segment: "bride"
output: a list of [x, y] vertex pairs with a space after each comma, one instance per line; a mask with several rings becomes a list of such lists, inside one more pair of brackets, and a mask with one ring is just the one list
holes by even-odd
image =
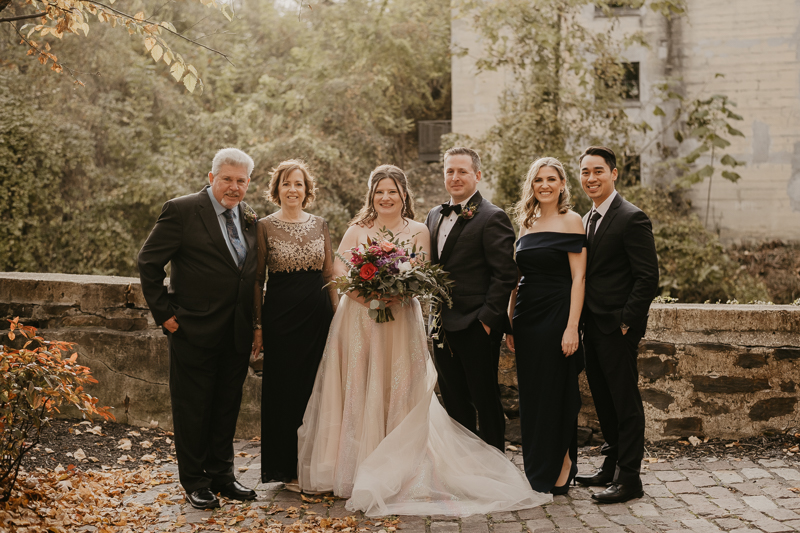
[[[551, 501], [551, 496], [533, 491], [523, 473], [502, 454], [449, 417], [433, 392], [437, 375], [429, 354], [420, 305], [416, 298], [404, 305], [389, 297], [385, 300], [396, 320], [379, 325], [368, 316], [368, 302], [349, 292], [335, 313], [312, 393], [299, 432], [298, 472], [300, 488], [306, 492], [329, 492], [349, 499], [345, 507], [351, 511], [362, 510], [367, 516], [400, 515], [441, 515], [462, 516], [527, 508]], [[430, 247], [430, 235], [425, 225], [414, 221], [413, 199], [403, 172], [393, 165], [381, 165], [371, 173], [364, 205], [342, 239], [338, 252], [349, 259], [349, 250], [370, 240], [384, 227], [426, 252]], [[337, 260], [335, 275], [345, 275], [347, 267]]]

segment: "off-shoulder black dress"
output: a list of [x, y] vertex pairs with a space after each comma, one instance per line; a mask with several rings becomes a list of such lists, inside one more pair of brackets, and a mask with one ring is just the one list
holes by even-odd
[[521, 276], [513, 318], [513, 325], [520, 403], [520, 413], [525, 473], [533, 489], [542, 492], [550, 492], [559, 476], [565, 453], [569, 450], [573, 464], [577, 464], [577, 418], [581, 403], [577, 377], [583, 368], [583, 349], [566, 358], [561, 347], [562, 338], [568, 322], [572, 281], [568, 253], [580, 253], [585, 245], [585, 234], [539, 232], [524, 235], [517, 241], [516, 260]]

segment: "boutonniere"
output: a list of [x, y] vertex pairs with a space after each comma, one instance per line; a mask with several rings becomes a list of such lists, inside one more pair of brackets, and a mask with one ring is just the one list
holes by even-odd
[[461, 212], [457, 215], [465, 220], [469, 220], [473, 218], [478, 211], [477, 205], [473, 203], [469, 203], [463, 207]]
[[248, 228], [253, 225], [258, 221], [258, 216], [256, 212], [245, 202], [241, 202], [242, 209], [245, 223], [245, 227]]

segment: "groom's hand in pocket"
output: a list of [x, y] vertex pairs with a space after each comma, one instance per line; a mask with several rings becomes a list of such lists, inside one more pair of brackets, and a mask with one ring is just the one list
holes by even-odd
[[491, 335], [491, 328], [487, 325], [485, 323], [481, 322], [481, 324], [483, 327], [487, 335]]

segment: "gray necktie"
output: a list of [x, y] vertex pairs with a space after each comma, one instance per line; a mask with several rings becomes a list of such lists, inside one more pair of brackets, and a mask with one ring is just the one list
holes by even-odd
[[594, 210], [590, 218], [590, 222], [588, 236], [588, 247], [591, 247], [595, 232], [597, 221], [601, 218], [601, 214]]
[[241, 269], [244, 263], [246, 256], [246, 249], [241, 241], [236, 227], [234, 223], [232, 210], [228, 209], [223, 213], [226, 220], [226, 227], [229, 239], [236, 253], [238, 260], [238, 267]]

